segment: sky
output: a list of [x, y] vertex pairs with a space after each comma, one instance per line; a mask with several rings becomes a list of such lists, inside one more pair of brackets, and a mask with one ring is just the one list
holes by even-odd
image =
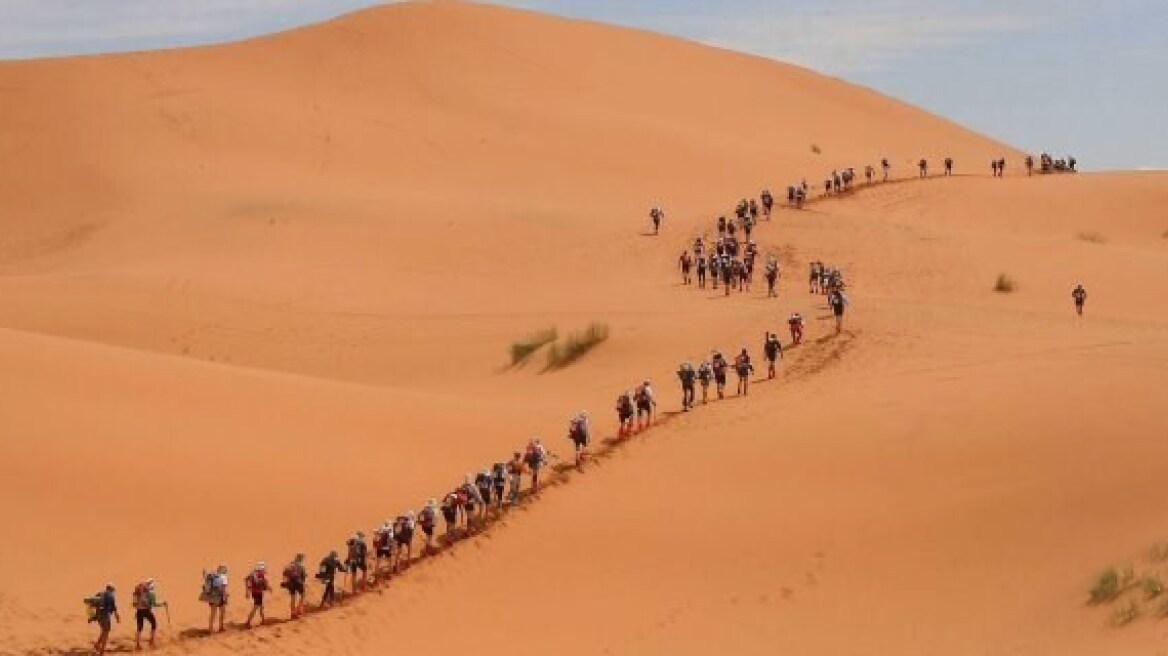
[[[1027, 150], [1075, 155], [1085, 169], [1168, 168], [1168, 0], [689, 0], [501, 0], [501, 4], [652, 30], [794, 63], [882, 91]], [[378, 3], [371, 0], [0, 0], [0, 58], [22, 58], [172, 47], [234, 40], [314, 22]]]

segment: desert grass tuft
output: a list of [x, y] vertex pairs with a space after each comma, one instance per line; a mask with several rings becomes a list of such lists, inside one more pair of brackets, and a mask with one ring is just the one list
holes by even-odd
[[1002, 293], [1009, 293], [1014, 292], [1017, 286], [1015, 281], [1011, 277], [1004, 273], [1000, 273], [993, 288], [995, 292]]
[[810, 147], [811, 152], [817, 155], [819, 155], [822, 153], [821, 149], [819, 145], [815, 143], [812, 143]]
[[1163, 583], [1159, 576], [1155, 574], [1145, 575], [1141, 585], [1147, 599], [1155, 599], [1163, 593], [1164, 589]]
[[1091, 587], [1088, 592], [1089, 596], [1089, 603], [1094, 604], [1102, 604], [1113, 600], [1119, 595], [1122, 590], [1120, 578], [1120, 573], [1113, 566], [1100, 573]]
[[564, 341], [553, 344], [548, 353], [548, 369], [558, 369], [570, 365], [609, 337], [609, 328], [607, 324], [597, 322], [593, 322], [585, 330], [573, 333]]
[[558, 335], [557, 331], [555, 327], [552, 327], [533, 333], [513, 343], [510, 348], [511, 360], [512, 366], [517, 365], [523, 362], [533, 353], [550, 342], [554, 342]]
[[1139, 616], [1139, 608], [1134, 601], [1130, 601], [1118, 607], [1113, 611], [1111, 619], [1111, 624], [1116, 627], [1121, 627], [1131, 623]]
[[1082, 231], [1084, 232], [1079, 232], [1077, 236], [1079, 240], [1095, 244], [1103, 244], [1107, 242], [1106, 237], [1101, 233], [1094, 231]]

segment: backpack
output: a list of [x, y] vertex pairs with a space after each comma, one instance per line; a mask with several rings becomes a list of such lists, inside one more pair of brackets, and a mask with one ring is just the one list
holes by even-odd
[[299, 566], [295, 563], [289, 563], [283, 570], [282, 575], [284, 588], [288, 586], [288, 584], [296, 583], [303, 584], [303, 579], [302, 574]]
[[506, 470], [504, 463], [500, 462], [495, 462], [492, 468], [492, 478], [495, 485], [500, 485], [504, 482]]
[[315, 578], [320, 581], [327, 581], [329, 578], [329, 573], [332, 568], [329, 557], [326, 557], [320, 562], [317, 573], [315, 574]]
[[132, 602], [135, 609], [146, 609], [150, 607], [147, 594], [147, 586], [144, 582], [136, 585], [133, 591]]

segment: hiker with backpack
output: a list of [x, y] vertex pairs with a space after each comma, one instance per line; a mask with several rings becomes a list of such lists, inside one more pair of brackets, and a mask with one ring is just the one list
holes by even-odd
[[637, 428], [638, 432], [645, 429], [652, 423], [655, 412], [656, 403], [649, 380], [645, 379], [637, 389], [634, 398], [636, 405]]
[[688, 250], [684, 250], [679, 257], [679, 270], [681, 271], [683, 279], [683, 285], [687, 285], [691, 284], [691, 277], [690, 273], [693, 265], [693, 260]]
[[682, 387], [682, 398], [683, 411], [689, 411], [693, 406], [695, 395], [695, 384], [697, 373], [691, 362], [682, 362], [677, 373]]
[[225, 615], [228, 599], [228, 569], [226, 565], [219, 565], [214, 572], [203, 572], [203, 586], [200, 600], [207, 603], [210, 611], [208, 626], [208, 633], [213, 633], [215, 629], [216, 619], [218, 620], [218, 632], [224, 632]]
[[660, 207], [654, 206], [650, 211], [650, 217], [653, 227], [653, 234], [658, 236], [661, 222], [664, 218], [664, 212]]
[[704, 289], [706, 284], [707, 261], [704, 256], [699, 255], [696, 259], [696, 263], [697, 285], [699, 289]]
[[394, 524], [394, 537], [397, 547], [394, 554], [394, 562], [392, 571], [396, 573], [401, 569], [402, 565], [408, 566], [412, 559], [412, 545], [416, 523], [417, 515], [414, 510], [409, 510], [404, 514], [397, 517]]
[[804, 321], [802, 316], [798, 313], [793, 313], [788, 320], [789, 327], [792, 339], [792, 344], [797, 345], [801, 343], [803, 335]]
[[492, 488], [492, 476], [490, 468], [488, 467], [475, 475], [475, 484], [479, 492], [480, 506], [480, 511], [479, 516], [481, 521], [485, 522], [488, 512], [490, 503]]
[[133, 591], [133, 604], [135, 611], [136, 634], [135, 639], [135, 649], [140, 651], [142, 633], [146, 624], [150, 624], [150, 633], [148, 645], [154, 648], [157, 628], [157, 620], [153, 609], [167, 605], [157, 600], [155, 579], [151, 578], [138, 584]]
[[423, 555], [427, 555], [433, 552], [434, 548], [434, 536], [436, 525], [438, 508], [436, 499], [430, 498], [418, 514], [417, 523], [421, 528], [425, 536], [425, 541], [423, 547]]
[[581, 411], [569, 421], [568, 434], [569, 439], [573, 442], [575, 454], [575, 463], [577, 468], [580, 468], [587, 457], [591, 436], [590, 424], [587, 411]]
[[289, 594], [290, 602], [290, 618], [294, 620], [302, 617], [305, 611], [307, 571], [304, 565], [305, 554], [297, 552], [293, 561], [284, 567], [282, 574], [283, 579], [281, 585]]
[[523, 454], [519, 451], [515, 451], [512, 458], [507, 464], [507, 473], [509, 481], [508, 497], [510, 505], [517, 505], [520, 499], [522, 476], [524, 469]]
[[373, 530], [373, 546], [375, 557], [373, 572], [373, 576], [374, 582], [382, 578], [383, 569], [383, 565], [388, 568], [392, 566], [393, 532], [393, 527], [392, 522], [386, 521], [379, 527]]
[[716, 352], [713, 354], [711, 367], [713, 371], [717, 394], [719, 399], [723, 399], [727, 378], [728, 363], [720, 352]]
[[765, 276], [768, 287], [768, 298], [773, 298], [777, 297], [776, 286], [778, 275], [778, 261], [774, 256], [770, 256], [767, 261], [765, 271]]
[[946, 157], [944, 160], [944, 175], [949, 178], [952, 174], [953, 166], [953, 159], [950, 157]]
[[331, 550], [329, 554], [321, 560], [315, 578], [323, 584], [324, 588], [319, 608], [323, 609], [333, 606], [336, 601], [336, 590], [335, 579], [338, 572], [346, 572], [346, 566], [340, 559], [337, 550]]
[[764, 354], [768, 363], [768, 379], [774, 379], [776, 376], [776, 361], [782, 357], [782, 348], [776, 334], [772, 333], [768, 333], [765, 338], [764, 343]]
[[708, 360], [704, 360], [698, 367], [697, 377], [701, 385], [704, 405], [708, 402], [708, 388], [713, 376], [712, 368]]
[[525, 463], [531, 472], [532, 478], [532, 483], [531, 487], [533, 493], [538, 492], [539, 484], [539, 473], [547, 462], [548, 456], [547, 452], [540, 438], [536, 437], [531, 440], [528, 444], [524, 458]]
[[750, 357], [744, 345], [735, 360], [735, 369], [738, 379], [737, 391], [738, 395], [744, 395], [748, 394], [749, 375], [754, 372]]
[[719, 266], [722, 276], [722, 280], [725, 292], [724, 296], [729, 296], [731, 292], [731, 287], [732, 281], [736, 279], [737, 275], [735, 264], [737, 264], [737, 260], [732, 260], [730, 255], [728, 254], [723, 256]]
[[120, 615], [116, 606], [115, 587], [112, 583], [107, 583], [102, 591], [87, 599], [86, 603], [90, 608], [90, 621], [99, 624], [100, 633], [93, 646], [96, 654], [103, 656], [106, 650], [112, 626], [111, 617], [115, 619], [120, 625]]
[[627, 390], [618, 396], [616, 403], [616, 411], [618, 415], [619, 425], [618, 436], [625, 437], [632, 433], [633, 425], [633, 420], [635, 413], [635, 406], [633, 400], [633, 394], [631, 390]]
[[1087, 298], [1087, 292], [1081, 283], [1076, 285], [1076, 286], [1072, 292], [1072, 296], [1076, 309], [1077, 315], [1081, 317], [1083, 313], [1085, 302]]
[[494, 493], [494, 504], [497, 509], [502, 509], [504, 502], [504, 493], [506, 485], [506, 464], [503, 462], [496, 462], [492, 467], [492, 481]]
[[774, 203], [774, 198], [769, 189], [763, 189], [760, 195], [764, 219], [765, 217], [768, 221], [771, 216]]
[[842, 332], [844, 314], [847, 303], [847, 299], [840, 289], [836, 288], [831, 291], [828, 296], [828, 302], [833, 312], [835, 319], [837, 336]]
[[928, 174], [928, 161], [924, 158], [922, 158], [918, 161], [919, 175], [920, 178], [926, 178]]
[[354, 537], [347, 541], [348, 549], [346, 563], [350, 578], [351, 594], [355, 595], [359, 589], [364, 590], [368, 584], [367, 561], [368, 546], [363, 531], [357, 531]]
[[250, 630], [252, 621], [258, 612], [260, 620], [260, 626], [264, 624], [265, 620], [264, 603], [264, 593], [271, 589], [266, 574], [266, 567], [264, 562], [259, 562], [251, 572], [244, 578], [244, 584], [248, 594], [253, 602], [252, 608], [245, 622], [245, 628]]
[[460, 501], [458, 493], [453, 490], [444, 495], [441, 506], [441, 511], [445, 525], [445, 530], [443, 538], [446, 544], [452, 544], [455, 540], [457, 535]]
[[474, 476], [468, 472], [464, 478], [464, 482], [459, 488], [463, 502], [463, 516], [464, 524], [468, 534], [470, 533], [475, 519], [476, 509], [483, 505], [483, 500], [476, 484]]

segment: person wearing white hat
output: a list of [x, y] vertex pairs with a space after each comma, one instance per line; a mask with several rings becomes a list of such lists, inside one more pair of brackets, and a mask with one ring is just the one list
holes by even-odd
[[375, 555], [375, 561], [373, 571], [374, 578], [377, 579], [381, 578], [382, 572], [382, 564], [384, 559], [386, 565], [392, 565], [393, 524], [388, 520], [374, 530], [373, 544]]
[[257, 563], [253, 571], [248, 574], [244, 581], [247, 592], [253, 601], [253, 605], [245, 623], [245, 628], [250, 629], [254, 618], [258, 613], [261, 627], [265, 623], [264, 602], [264, 593], [270, 589], [266, 573], [266, 565], [262, 561]]
[[148, 643], [152, 648], [155, 644], [157, 620], [152, 609], [166, 605], [157, 601], [155, 580], [151, 578], [138, 584], [133, 591], [133, 604], [135, 609], [136, 633], [136, 649], [141, 649], [141, 636], [146, 623], [150, 624], [150, 635]]

